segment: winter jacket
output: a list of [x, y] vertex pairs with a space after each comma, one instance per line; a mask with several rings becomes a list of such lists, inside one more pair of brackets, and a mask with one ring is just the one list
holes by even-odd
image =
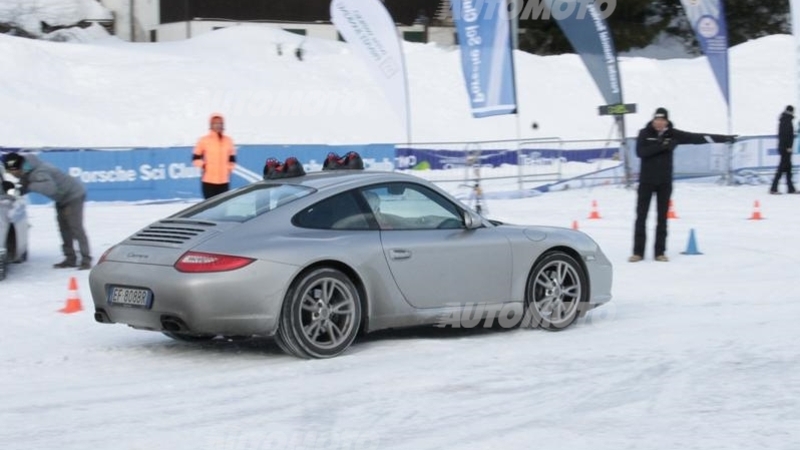
[[[201, 181], [205, 183], [216, 184], [227, 184], [230, 180], [230, 174], [235, 169], [236, 155], [236, 151], [232, 139], [222, 133], [218, 133], [212, 130], [198, 141], [193, 153], [193, 164], [197, 167], [201, 169], [203, 173]], [[222, 116], [214, 115], [209, 119], [222, 118]]]
[[785, 112], [781, 114], [779, 121], [778, 138], [778, 146], [779, 154], [790, 153], [792, 152], [794, 141], [794, 131], [792, 121], [794, 116]]
[[20, 181], [22, 195], [31, 192], [39, 193], [53, 200], [58, 205], [65, 205], [75, 201], [85, 199], [86, 191], [82, 183], [77, 179], [65, 173], [56, 167], [41, 160], [36, 155], [25, 154]]
[[644, 128], [640, 130], [637, 140], [636, 149], [637, 156], [641, 159], [640, 183], [657, 184], [671, 183], [673, 178], [673, 154], [676, 147], [682, 144], [704, 144], [714, 142], [720, 143], [733, 141], [733, 136], [721, 135], [692, 133], [673, 128], [672, 122], [668, 122], [667, 128], [660, 134], [656, 131], [651, 122]]

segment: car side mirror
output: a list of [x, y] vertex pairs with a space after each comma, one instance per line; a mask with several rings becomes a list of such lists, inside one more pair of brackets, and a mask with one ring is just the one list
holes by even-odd
[[468, 210], [464, 210], [462, 213], [463, 221], [465, 228], [470, 230], [480, 228], [483, 224], [481, 219], [475, 214]]

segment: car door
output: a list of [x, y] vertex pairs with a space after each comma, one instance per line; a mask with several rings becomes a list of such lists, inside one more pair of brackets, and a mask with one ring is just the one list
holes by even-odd
[[467, 303], [492, 303], [506, 301], [510, 298], [511, 270], [511, 247], [506, 237], [492, 228], [465, 229], [460, 208], [442, 195], [424, 186], [411, 183], [390, 183], [365, 190], [365, 196], [378, 195], [380, 206], [372, 206], [381, 227], [381, 238], [385, 256], [393, 276], [400, 290], [410, 304], [418, 308], [428, 308]]

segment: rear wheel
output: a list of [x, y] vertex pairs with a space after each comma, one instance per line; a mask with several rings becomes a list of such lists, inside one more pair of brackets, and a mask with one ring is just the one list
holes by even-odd
[[552, 331], [562, 330], [573, 324], [579, 315], [584, 303], [588, 301], [589, 289], [588, 278], [583, 268], [577, 260], [564, 252], [554, 251], [546, 254], [534, 267], [529, 276], [526, 291], [526, 312], [532, 326]]
[[346, 350], [353, 342], [358, 332], [361, 319], [361, 305], [359, 292], [351, 280], [341, 271], [331, 268], [319, 268], [302, 275], [295, 281], [287, 293], [282, 310], [278, 331], [275, 337], [277, 344], [287, 353], [303, 358], [327, 358], [337, 356]]

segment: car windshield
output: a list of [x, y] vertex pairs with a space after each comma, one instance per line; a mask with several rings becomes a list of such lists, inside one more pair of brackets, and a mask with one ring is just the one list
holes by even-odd
[[243, 222], [292, 202], [313, 193], [314, 189], [305, 186], [286, 184], [256, 184], [234, 191], [230, 193], [197, 205], [178, 214], [173, 217], [214, 221]]

